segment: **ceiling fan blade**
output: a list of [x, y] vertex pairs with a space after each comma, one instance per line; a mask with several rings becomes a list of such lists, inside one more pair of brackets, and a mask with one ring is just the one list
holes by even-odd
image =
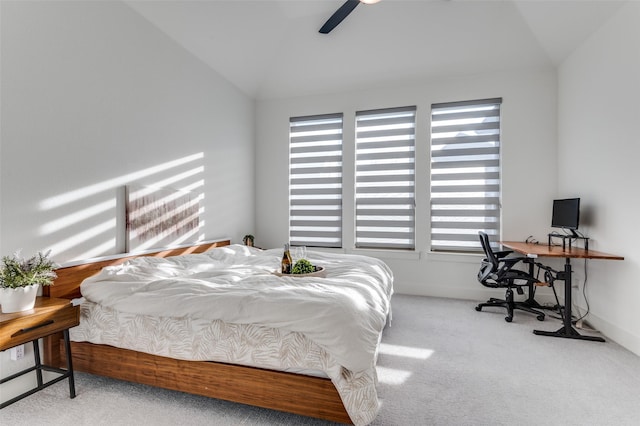
[[350, 14], [360, 2], [360, 0], [347, 0], [326, 22], [319, 31], [320, 33], [324, 34], [328, 34], [332, 30]]

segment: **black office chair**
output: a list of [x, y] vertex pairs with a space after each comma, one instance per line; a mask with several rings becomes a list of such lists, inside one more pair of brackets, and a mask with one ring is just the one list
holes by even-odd
[[528, 306], [523, 302], [514, 301], [514, 289], [520, 294], [524, 294], [522, 287], [528, 286], [530, 291], [538, 280], [528, 273], [517, 269], [513, 269], [517, 263], [528, 260], [522, 257], [507, 257], [513, 251], [499, 251], [495, 252], [491, 249], [489, 239], [487, 234], [480, 230], [479, 235], [481, 244], [485, 254], [486, 258], [482, 260], [480, 269], [478, 273], [478, 280], [482, 285], [492, 288], [506, 288], [506, 294], [505, 299], [490, 298], [487, 302], [478, 304], [475, 309], [480, 312], [483, 307], [503, 307], [507, 309], [506, 321], [511, 322], [513, 318], [513, 312], [517, 309], [536, 314], [539, 321], [544, 321], [545, 314]]

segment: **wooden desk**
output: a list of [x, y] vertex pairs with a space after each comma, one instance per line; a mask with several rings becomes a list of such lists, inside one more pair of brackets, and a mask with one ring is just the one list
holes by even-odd
[[568, 247], [564, 249], [560, 246], [551, 246], [544, 244], [535, 244], [523, 242], [506, 241], [500, 243], [505, 247], [531, 258], [543, 257], [558, 258], [565, 258], [564, 273], [558, 273], [558, 279], [564, 281], [565, 285], [565, 295], [564, 302], [565, 306], [563, 318], [563, 327], [554, 332], [538, 330], [534, 330], [534, 334], [541, 335], [604, 342], [603, 338], [595, 336], [585, 336], [580, 334], [573, 328], [571, 323], [572, 313], [572, 273], [571, 258], [593, 259], [624, 260], [624, 257], [592, 250], [587, 250], [575, 247]]

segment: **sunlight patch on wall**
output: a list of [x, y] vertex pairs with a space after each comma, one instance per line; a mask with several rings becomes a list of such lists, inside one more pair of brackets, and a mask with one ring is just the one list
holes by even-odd
[[47, 235], [64, 229], [77, 223], [90, 218], [107, 211], [116, 207], [116, 200], [114, 197], [103, 202], [78, 211], [55, 220], [51, 221], [40, 227], [39, 231], [40, 235]]
[[[201, 167], [196, 167], [191, 169], [187, 171], [156, 182], [155, 181], [153, 185], [157, 187], [170, 187], [181, 181], [182, 181], [190, 177], [204, 173], [204, 166], [199, 166]], [[190, 191], [188, 190], [183, 188], [183, 190]]]
[[103, 255], [113, 248], [116, 244], [116, 238], [112, 238], [99, 244], [91, 249], [86, 251], [82, 255], [82, 259], [89, 259], [99, 257]]
[[[170, 213], [155, 216], [156, 226], [163, 221], [172, 221], [172, 226], [186, 229], [171, 238], [150, 238], [141, 246], [134, 249], [162, 248], [167, 246], [192, 242], [204, 239], [204, 221], [199, 218], [204, 212], [203, 202], [205, 181], [203, 177], [205, 170], [203, 163], [204, 153], [200, 152], [99, 182], [84, 186], [43, 200], [37, 205], [47, 219], [43, 220], [43, 224], [38, 230], [39, 235], [48, 239], [50, 243], [48, 248], [57, 262], [65, 262], [90, 258], [129, 251], [127, 245], [125, 204], [126, 200], [125, 187], [131, 185], [161, 187], [171, 191], [189, 192], [192, 205], [190, 214], [178, 220]], [[176, 206], [180, 206], [180, 200], [175, 200]]]
[[44, 200], [39, 205], [42, 210], [47, 210], [59, 207], [66, 204], [83, 199], [88, 196], [122, 186], [164, 171], [204, 158], [204, 153], [199, 153], [164, 163], [112, 179], [64, 193]]
[[[204, 180], [200, 180], [191, 184], [183, 187], [182, 190], [190, 192], [194, 192], [195, 191], [199, 188], [203, 188], [204, 186], [205, 181]], [[204, 198], [204, 194], [200, 194], [200, 196], [201, 202]]]
[[171, 238], [168, 243], [165, 243], [165, 237], [161, 235], [152, 238], [136, 247], [135, 251], [142, 251], [147, 250], [153, 248], [164, 247], [168, 247], [197, 241], [203, 238], [199, 228], [184, 232], [181, 236]]
[[58, 253], [66, 251], [73, 247], [81, 244], [103, 234], [114, 233], [116, 228], [116, 221], [115, 218], [85, 230], [58, 242], [52, 245], [47, 249], [54, 253]]

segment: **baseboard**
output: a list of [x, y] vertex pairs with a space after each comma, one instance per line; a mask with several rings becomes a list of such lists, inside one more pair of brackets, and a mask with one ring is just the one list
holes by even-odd
[[[587, 318], [589, 325], [603, 335], [607, 340], [611, 340], [627, 349], [640, 357], [640, 336], [637, 336], [630, 332], [618, 326], [611, 323], [595, 314], [590, 312]], [[580, 307], [581, 312], [587, 310], [584, 308]]]

